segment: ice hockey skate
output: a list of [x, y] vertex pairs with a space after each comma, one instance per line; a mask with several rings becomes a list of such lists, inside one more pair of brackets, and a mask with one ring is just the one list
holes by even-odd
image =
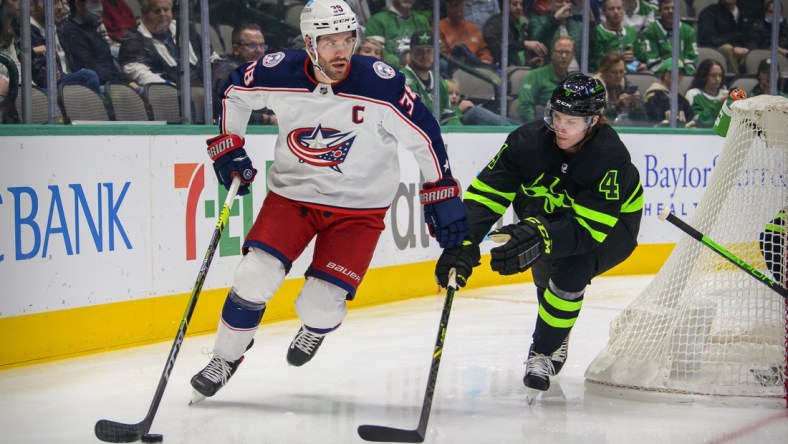
[[[238, 360], [230, 362], [225, 360], [214, 354], [207, 366], [191, 378], [191, 384], [194, 390], [192, 399], [189, 404], [190, 405], [197, 403], [217, 393], [229, 380], [244, 359], [243, 354]], [[253, 338], [246, 350], [252, 347], [254, 341]]]
[[287, 355], [287, 361], [290, 365], [297, 366], [301, 366], [311, 360], [316, 353], [322, 342], [325, 336], [313, 333], [309, 331], [302, 326], [291, 343]]
[[[536, 398], [539, 394], [548, 390], [550, 386], [550, 376], [556, 375], [556, 369], [550, 356], [534, 352], [531, 344], [528, 357], [525, 363], [526, 369], [523, 381], [526, 388], [526, 399], [529, 405], [532, 405]], [[561, 366], [563, 365], [563, 361], [561, 361]]]
[[554, 369], [554, 375], [558, 375], [560, 372], [568, 356], [568, 345], [569, 337], [568, 335], [561, 345], [556, 351], [551, 354], [550, 358], [552, 362]]

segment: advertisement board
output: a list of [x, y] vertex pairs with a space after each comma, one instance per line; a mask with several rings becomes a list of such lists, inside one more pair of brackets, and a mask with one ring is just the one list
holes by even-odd
[[[189, 292], [225, 196], [204, 150], [204, 135], [159, 135], [151, 136], [3, 136], [3, 161], [0, 165], [0, 281], [4, 284], [0, 301], [0, 318]], [[664, 206], [685, 218], [691, 218], [718, 159], [724, 139], [708, 135], [685, 135], [621, 134], [641, 175], [645, 195], [644, 217], [639, 238], [641, 244], [675, 243], [681, 233], [656, 218]], [[441, 253], [435, 241], [428, 237], [418, 199], [420, 175], [412, 155], [400, 152], [401, 183], [386, 220], [372, 269], [433, 260]], [[273, 160], [274, 135], [248, 135], [247, 149], [260, 172], [249, 195], [237, 198], [204, 288], [228, 288], [241, 253], [241, 244], [266, 194], [265, 171]], [[464, 188], [497, 152], [506, 138], [506, 133], [448, 133], [444, 135], [450, 154], [454, 173]], [[294, 265], [288, 279], [301, 277], [310, 260], [310, 249]], [[505, 224], [515, 220], [510, 212], [503, 217]], [[485, 241], [482, 252], [488, 252], [491, 244]]]

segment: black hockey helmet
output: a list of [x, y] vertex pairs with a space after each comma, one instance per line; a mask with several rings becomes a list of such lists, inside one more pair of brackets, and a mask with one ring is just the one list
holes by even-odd
[[580, 116], [584, 117], [593, 116], [601, 112], [606, 107], [606, 94], [604, 85], [597, 79], [586, 75], [582, 73], [573, 73], [561, 81], [554, 90], [548, 105], [549, 109], [573, 116]]

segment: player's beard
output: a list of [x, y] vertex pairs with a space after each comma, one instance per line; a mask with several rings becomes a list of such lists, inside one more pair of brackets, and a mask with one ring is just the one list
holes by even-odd
[[[338, 58], [340, 57], [327, 61], [321, 58], [318, 63], [323, 73], [333, 81], [338, 81], [342, 79], [345, 75], [349, 66], [349, 60], [344, 58]], [[336, 69], [332, 67], [332, 65], [340, 62], [344, 62], [344, 67], [340, 69]]]

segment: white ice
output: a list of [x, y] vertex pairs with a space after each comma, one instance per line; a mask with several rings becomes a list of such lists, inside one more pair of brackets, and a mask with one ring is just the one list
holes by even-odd
[[[585, 385], [583, 372], [607, 341], [610, 321], [649, 283], [650, 276], [638, 277], [597, 278], [588, 289], [582, 312], [571, 336], [568, 362], [549, 390], [528, 407], [522, 382], [524, 362], [537, 310], [534, 286], [523, 284], [458, 291], [454, 301], [425, 442], [430, 443], [781, 443], [788, 443], [788, 412], [779, 401], [758, 405], [733, 400], [708, 402], [671, 397], [637, 400], [599, 393]], [[299, 325], [296, 320], [263, 325], [237, 374], [217, 395], [193, 406], [188, 406], [192, 391], [188, 380], [207, 363], [213, 335], [186, 338], [150, 432], [164, 434], [164, 443], [326, 443], [361, 443], [356, 427], [367, 423], [415, 430], [419, 419], [443, 302], [441, 294], [386, 305], [351, 310], [341, 328], [327, 337], [315, 358], [302, 368], [289, 367], [285, 360], [286, 350]], [[158, 344], [0, 371], [0, 443], [97, 443], [93, 428], [99, 418], [135, 424], [145, 416], [172, 342]]]

